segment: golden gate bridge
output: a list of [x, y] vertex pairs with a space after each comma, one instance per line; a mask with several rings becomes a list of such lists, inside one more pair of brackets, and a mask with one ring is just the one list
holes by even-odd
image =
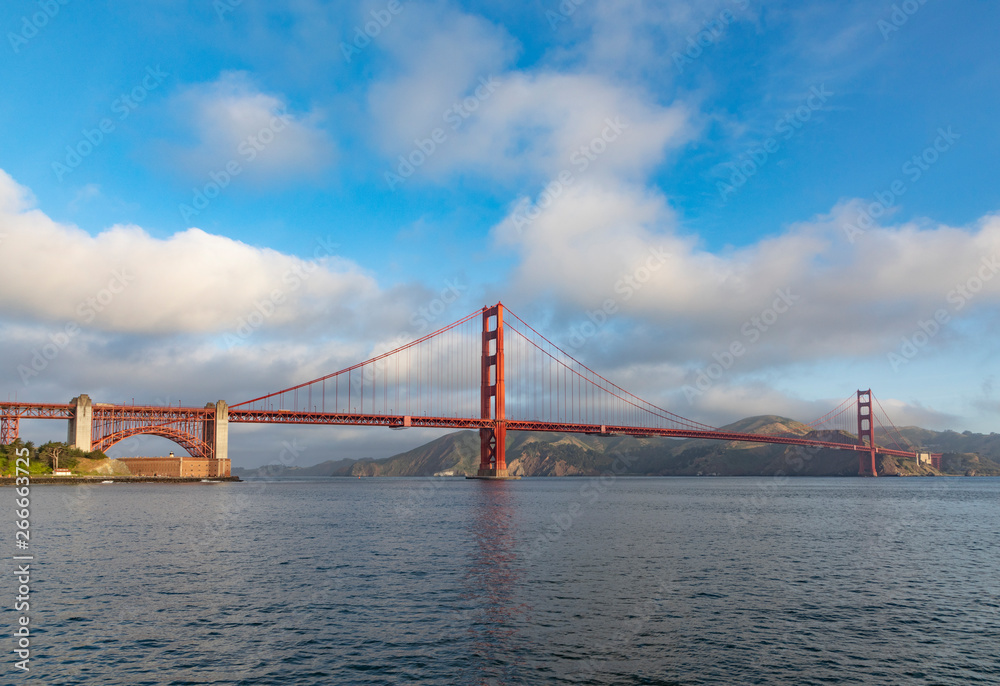
[[[128, 437], [146, 434], [168, 438], [182, 447], [193, 457], [227, 461], [229, 423], [302, 424], [478, 429], [482, 451], [477, 478], [509, 479], [505, 453], [507, 431], [531, 431], [735, 441], [817, 447], [859, 452], [859, 475], [877, 476], [876, 455], [928, 460], [939, 469], [941, 455], [912, 450], [869, 390], [858, 391], [830, 412], [809, 424], [815, 437], [727, 432], [689, 419], [637, 397], [569, 355], [500, 303], [488, 306], [430, 334], [340, 371], [230, 406], [222, 400], [202, 408], [94, 403], [84, 394], [67, 403], [0, 402], [0, 444], [7, 445], [18, 439], [21, 419], [68, 419], [70, 444], [85, 451], [105, 450]], [[875, 444], [876, 428], [893, 446]]]

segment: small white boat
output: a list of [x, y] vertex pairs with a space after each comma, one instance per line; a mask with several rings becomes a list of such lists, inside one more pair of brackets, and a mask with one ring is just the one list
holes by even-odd
[[221, 483], [220, 481], [216, 480], [202, 479], [201, 482], [204, 483]]
[[106, 484], [110, 484], [115, 483], [113, 480], [104, 480], [100, 483]]

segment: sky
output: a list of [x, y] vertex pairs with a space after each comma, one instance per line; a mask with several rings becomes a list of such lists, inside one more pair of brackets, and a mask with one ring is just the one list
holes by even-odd
[[[422, 334], [499, 300], [601, 374], [656, 404], [716, 427], [759, 413], [814, 420], [860, 389], [870, 388], [896, 424], [990, 433], [1000, 424], [1000, 183], [1000, 61], [994, 45], [1000, 5], [989, 0], [877, 2], [554, 0], [472, 2], [385, 0], [359, 3], [149, 0], [143, 3], [11, 0], [3, 5], [0, 84], [0, 394], [21, 401], [64, 402], [84, 392], [97, 401], [203, 406], [220, 398], [233, 404], [359, 363], [404, 334]], [[235, 466], [388, 456], [441, 435], [434, 431], [335, 427], [233, 426], [230, 452]], [[112, 448], [112, 455], [162, 454], [178, 448], [162, 439], [137, 436]], [[63, 439], [62, 423], [34, 420], [21, 425], [28, 440]]]

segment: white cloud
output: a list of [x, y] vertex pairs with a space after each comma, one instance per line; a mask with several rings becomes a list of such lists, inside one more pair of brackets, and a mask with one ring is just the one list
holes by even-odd
[[241, 178], [262, 182], [295, 178], [314, 174], [331, 164], [335, 156], [335, 146], [322, 128], [323, 116], [317, 109], [300, 115], [292, 112], [282, 96], [261, 91], [245, 72], [223, 72], [215, 82], [191, 86], [174, 97], [171, 104], [175, 117], [193, 140], [190, 144], [163, 144], [164, 153], [188, 174], [199, 180], [222, 170], [231, 162], [239, 165]]
[[[521, 205], [493, 230], [499, 243], [514, 247], [521, 257], [512, 286], [520, 298], [543, 292], [554, 295], [562, 312], [592, 310], [611, 298], [620, 312], [663, 334], [648, 341], [671, 340], [674, 361], [697, 360], [741, 337], [742, 326], [770, 308], [782, 290], [795, 300], [780, 322], [759, 337], [768, 353], [757, 364], [778, 364], [782, 361], [885, 353], [936, 311], [944, 308], [954, 321], [1000, 303], [1000, 275], [995, 272], [1000, 256], [1000, 216], [987, 216], [973, 227], [923, 226], [875, 227], [851, 244], [842, 228], [854, 215], [852, 202], [838, 205], [832, 212], [741, 249], [714, 253], [701, 248], [696, 240], [680, 235], [666, 199], [659, 193], [624, 184], [616, 186], [583, 182], [568, 188], [528, 224]], [[934, 346], [953, 340], [950, 335], [935, 339]], [[961, 286], [976, 288], [976, 292], [962, 295]]]
[[640, 95], [596, 76], [552, 73], [528, 74], [515, 72], [500, 77], [501, 84], [495, 95], [481, 106], [479, 115], [456, 132], [453, 144], [444, 147], [440, 159], [443, 165], [473, 170], [487, 177], [514, 178], [522, 174], [534, 178], [554, 177], [563, 172], [601, 176], [633, 178], [644, 175], [662, 160], [666, 147], [678, 146], [690, 137], [689, 113], [683, 105], [664, 107], [648, 101]]
[[649, 78], [649, 65], [656, 64], [655, 77], [669, 81], [678, 73], [672, 57], [675, 52], [683, 53], [690, 48], [689, 39], [701, 47], [702, 53], [717, 50], [728, 41], [737, 22], [756, 22], [761, 2], [744, 0], [707, 0], [696, 3], [674, 1], [650, 3], [639, 0], [585, 2], [570, 18], [572, 25], [558, 24], [555, 31], [568, 31], [573, 27], [587, 36], [578, 48], [589, 68], [602, 73], [615, 73]]
[[36, 201], [33, 195], [29, 189], [16, 183], [6, 171], [0, 169], [0, 212], [7, 214], [14, 214], [26, 211], [34, 206]]
[[6, 295], [0, 302], [0, 314], [39, 320], [74, 322], [97, 330], [116, 333], [202, 333], [231, 331], [260, 305], [274, 313], [267, 317], [267, 326], [295, 325], [336, 316], [343, 303], [376, 297], [379, 291], [373, 279], [349, 262], [335, 256], [336, 245], [317, 241], [314, 261], [252, 246], [193, 228], [164, 239], [153, 238], [140, 227], [119, 225], [93, 236], [73, 226], [61, 224], [24, 204], [31, 193], [0, 171], [0, 233], [7, 234], [2, 247], [6, 266], [0, 273], [0, 291]]
[[372, 85], [368, 92], [369, 107], [376, 119], [374, 130], [379, 141], [389, 152], [412, 145], [414, 138], [427, 135], [435, 127], [442, 126], [444, 110], [459, 101], [477, 84], [479, 78], [501, 74], [514, 57], [516, 46], [505, 32], [481, 18], [450, 11], [438, 13], [424, 7], [413, 5], [407, 7], [407, 15], [389, 26], [390, 35], [381, 36], [371, 49], [385, 49], [394, 62], [386, 76]]
[[[591, 174], [634, 177], [644, 174], [661, 161], [668, 146], [678, 146], [691, 136], [690, 113], [685, 104], [662, 105], [640, 90], [621, 85], [607, 77], [585, 73], [565, 73], [543, 68], [529, 70], [509, 69], [516, 47], [505, 33], [481, 19], [455, 13], [440, 16], [413, 10], [390, 45], [391, 56], [400, 64], [398, 72], [371, 86], [368, 103], [373, 119], [373, 136], [389, 158], [389, 169], [399, 171], [399, 156], [416, 155], [416, 175], [440, 183], [453, 173], [470, 171], [492, 180], [526, 179], [536, 182], [564, 171], [578, 172], [586, 161]], [[430, 140], [436, 129], [440, 135], [431, 152], [418, 150], [421, 141]]]

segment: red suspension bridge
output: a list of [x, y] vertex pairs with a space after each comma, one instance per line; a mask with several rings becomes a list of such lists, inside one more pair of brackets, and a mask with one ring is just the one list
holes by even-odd
[[[637, 397], [573, 358], [500, 303], [480, 310], [433, 333], [332, 374], [230, 406], [222, 401], [201, 408], [95, 404], [84, 394], [65, 404], [0, 402], [0, 444], [9, 444], [18, 438], [20, 419], [68, 419], [70, 443], [86, 451], [107, 449], [130, 436], [153, 434], [172, 440], [194, 457], [227, 462], [216, 474], [228, 473], [228, 430], [231, 423], [311, 424], [479, 429], [481, 444], [480, 478], [508, 478], [505, 455], [506, 431], [535, 431], [756, 442], [858, 451], [860, 475], [877, 475], [876, 456], [880, 454], [928, 461], [939, 468], [941, 455], [917, 452], [902, 438], [870, 390], [859, 391], [829, 413], [810, 424], [816, 437], [786, 436], [727, 432], [686, 418]], [[880, 437], [893, 442], [892, 447], [875, 444], [876, 428]]]

